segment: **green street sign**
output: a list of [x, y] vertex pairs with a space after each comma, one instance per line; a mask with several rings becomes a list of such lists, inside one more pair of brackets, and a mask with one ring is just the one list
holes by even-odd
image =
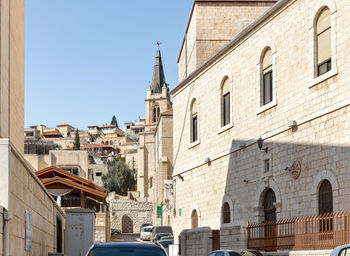
[[179, 208], [179, 216], [181, 216], [181, 212], [182, 212], [181, 208]]
[[158, 218], [160, 216], [162, 216], [162, 206], [157, 206], [157, 214]]

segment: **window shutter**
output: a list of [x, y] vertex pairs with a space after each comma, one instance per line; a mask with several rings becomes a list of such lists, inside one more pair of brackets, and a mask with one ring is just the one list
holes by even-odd
[[320, 64], [325, 61], [331, 58], [331, 29], [329, 29], [325, 31], [318, 35], [317, 39], [318, 45], [317, 53], [318, 55], [318, 64]]
[[224, 105], [223, 113], [224, 111], [223, 115], [224, 121], [223, 119], [223, 124], [224, 126], [230, 123], [230, 94], [229, 92], [223, 96], [223, 107]]

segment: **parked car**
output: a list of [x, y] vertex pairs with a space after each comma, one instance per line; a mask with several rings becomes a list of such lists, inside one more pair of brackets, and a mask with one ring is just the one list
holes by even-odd
[[350, 244], [345, 244], [347, 245], [342, 245], [335, 248], [330, 255], [331, 256], [346, 256], [350, 255]]
[[160, 240], [156, 241], [156, 244], [163, 248], [166, 252], [168, 255], [169, 253], [169, 245], [172, 244], [173, 244], [174, 240], [173, 242], [173, 238], [171, 239], [165, 239], [168, 237], [162, 237]]
[[139, 233], [141, 233], [142, 228], [148, 226], [152, 226], [152, 224], [146, 223], [145, 223], [140, 226], [140, 230]]
[[167, 256], [167, 255], [164, 249], [154, 244], [140, 243], [95, 243], [89, 250], [86, 256], [116, 256], [114, 255], [127, 256], [131, 255], [134, 256]]
[[121, 231], [118, 229], [113, 229], [112, 227], [111, 231], [111, 235], [120, 234], [121, 234]]
[[217, 250], [208, 254], [208, 256], [263, 256], [263, 254], [258, 251], [254, 250]]
[[150, 236], [153, 226], [146, 226], [142, 228], [140, 234], [140, 239], [143, 240], [150, 240]]
[[158, 237], [165, 236], [173, 236], [173, 231], [171, 226], [154, 226], [152, 229], [152, 231], [150, 237], [151, 242], [155, 242], [157, 240], [157, 236], [157, 235], [162, 234], [164, 235], [158, 236]]

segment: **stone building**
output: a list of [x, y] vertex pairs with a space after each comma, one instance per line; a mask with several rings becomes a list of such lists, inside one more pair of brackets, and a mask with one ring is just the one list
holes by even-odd
[[[350, 82], [350, 28], [349, 24], [350, 6], [346, 0], [294, 0], [266, 1], [198, 1], [194, 3], [179, 58], [179, 84], [170, 92], [173, 96], [174, 168], [173, 176], [175, 196], [173, 204], [174, 212], [173, 226], [176, 239], [182, 230], [206, 226], [221, 232], [221, 248], [246, 247], [252, 241], [247, 238], [247, 223], [272, 222], [303, 216], [318, 215], [350, 209], [348, 180], [350, 132], [349, 128], [350, 98], [349, 90]], [[207, 35], [223, 34], [227, 27], [238, 26], [246, 13], [253, 13], [255, 18], [241, 32], [242, 26], [227, 35], [229, 42], [222, 41], [222, 46], [213, 47]], [[312, 249], [329, 248], [335, 236], [314, 235], [315, 241], [307, 248]], [[304, 248], [301, 240], [294, 239], [297, 234], [292, 233], [287, 249]], [[268, 236], [266, 225], [256, 240], [263, 250], [269, 250], [262, 245]], [[333, 226], [327, 228], [319, 221], [312, 232], [333, 232]], [[276, 243], [271, 250], [281, 250], [277, 243], [280, 233], [274, 231]], [[181, 255], [198, 255], [183, 250]], [[234, 23], [237, 11], [240, 18]], [[207, 53], [206, 49], [214, 49], [213, 53]], [[232, 12], [220, 15], [231, 8]], [[190, 48], [195, 54], [189, 54]]]
[[139, 229], [142, 224], [147, 223], [152, 223], [153, 207], [152, 203], [150, 202], [132, 200], [129, 193], [129, 197], [124, 197], [118, 196], [113, 193], [110, 193], [107, 199], [109, 205], [111, 224], [111, 228], [119, 230], [123, 233], [139, 233]]
[[[64, 243], [63, 228], [65, 221], [65, 215], [36, 176], [33, 169], [23, 157], [24, 149], [24, 35], [24, 0], [12, 0], [10, 1], [1, 1], [0, 8], [1, 17], [0, 22], [0, 110], [0, 225], [0, 256], [10, 256], [25, 255], [46, 256], [50, 252], [63, 252]], [[32, 232], [29, 234], [26, 230]]]
[[145, 131], [139, 133], [138, 163], [137, 186], [141, 198], [153, 201], [153, 188], [152, 190], [155, 174], [155, 159], [154, 136], [156, 127], [161, 113], [165, 112], [171, 109], [172, 105], [170, 98], [168, 86], [165, 81], [165, 79], [163, 67], [160, 50], [157, 49], [153, 74], [152, 83], [147, 90], [147, 96], [145, 100], [145, 111], [146, 115], [145, 120]]

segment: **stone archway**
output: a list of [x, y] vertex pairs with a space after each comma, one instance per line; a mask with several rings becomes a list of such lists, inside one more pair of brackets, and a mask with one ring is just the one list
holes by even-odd
[[133, 233], [133, 220], [127, 215], [123, 215], [122, 220], [122, 233]]

